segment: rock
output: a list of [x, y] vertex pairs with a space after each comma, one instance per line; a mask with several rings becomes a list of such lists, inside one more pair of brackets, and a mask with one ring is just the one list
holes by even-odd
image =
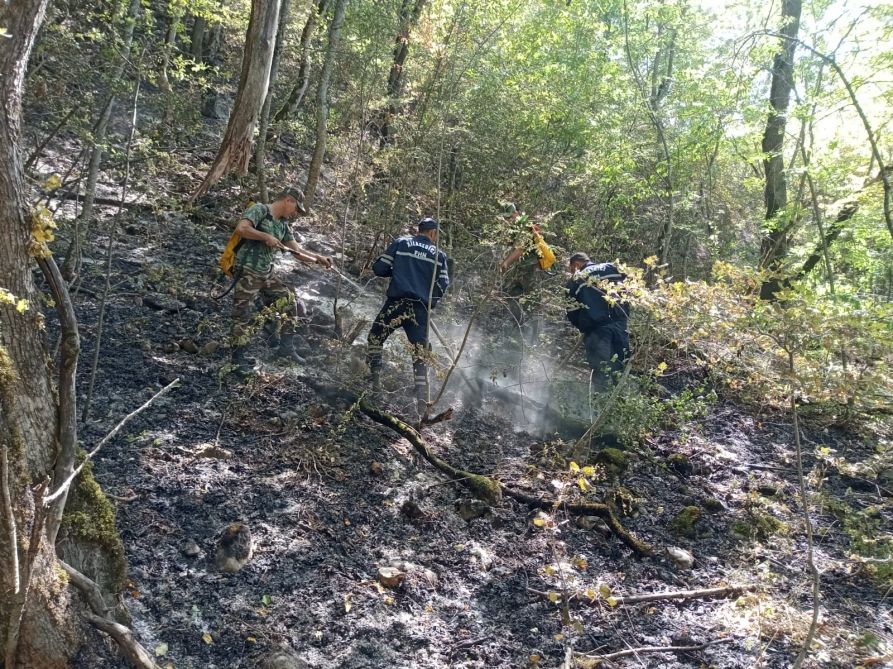
[[179, 346], [177, 342], [168, 342], [162, 346], [163, 352], [170, 354], [175, 352], [179, 350]]
[[469, 551], [473, 559], [478, 565], [481, 571], [488, 571], [492, 568], [494, 560], [490, 553], [483, 547], [473, 542], [469, 547]]
[[380, 567], [377, 573], [377, 577], [382, 586], [393, 589], [399, 587], [402, 583], [406, 576], [405, 572], [393, 567]]
[[183, 554], [187, 557], [193, 558], [198, 556], [201, 552], [200, 548], [196, 542], [192, 540], [188, 540], [183, 546], [181, 550]]
[[673, 546], [669, 546], [665, 548], [665, 550], [667, 556], [679, 570], [688, 570], [692, 568], [694, 561], [694, 556], [689, 552], [681, 548]]
[[334, 254], [334, 249], [328, 245], [316, 240], [310, 240], [305, 242], [303, 246], [308, 249], [316, 253], [323, 254], [329, 256]]
[[764, 484], [757, 485], [757, 491], [762, 495], [766, 497], [773, 497], [777, 495], [780, 491], [780, 486], [769, 483]]
[[259, 669], [309, 669], [309, 665], [289, 650], [282, 649], [265, 658], [259, 664]]
[[152, 309], [169, 313], [175, 313], [187, 307], [184, 303], [169, 296], [158, 293], [150, 293], [143, 296], [142, 301], [144, 305]]
[[692, 464], [686, 456], [680, 453], [673, 453], [667, 458], [667, 462], [670, 469], [681, 476], [687, 476], [691, 475], [693, 468]]
[[477, 518], [483, 517], [490, 512], [490, 507], [484, 502], [475, 498], [462, 498], [455, 501], [455, 507], [458, 514], [461, 518], [467, 522]]
[[610, 528], [602, 518], [595, 516], [579, 516], [576, 520], [577, 527], [586, 530], [593, 530], [604, 536], [609, 536], [613, 533]]
[[209, 90], [205, 95], [203, 99], [200, 114], [206, 118], [218, 120], [227, 118], [229, 114], [229, 106], [226, 97], [214, 90]]
[[334, 298], [338, 291], [336, 284], [320, 281], [314, 286], [315, 291], [319, 296], [327, 298]]
[[227, 460], [232, 459], [233, 455], [232, 451], [215, 445], [208, 445], [196, 453], [196, 458], [201, 458], [223, 460]]
[[411, 519], [417, 519], [425, 517], [427, 515], [415, 501], [411, 499], [407, 499], [401, 506], [401, 513], [405, 516]]
[[239, 571], [251, 558], [253, 551], [250, 529], [244, 523], [236, 522], [228, 525], [217, 537], [217, 548], [215, 556], [215, 565], [220, 571], [231, 573]]
[[369, 466], [369, 471], [371, 475], [376, 476], [381, 476], [383, 469], [381, 463], [377, 462], [372, 462]]
[[721, 500], [717, 498], [707, 497], [702, 500], [701, 502], [704, 508], [708, 511], [712, 513], [717, 513], [725, 511], [726, 507]]
[[202, 355], [210, 356], [217, 352], [221, 345], [219, 342], [213, 340], [208, 342], [199, 350]]
[[677, 534], [687, 537], [692, 537], [696, 534], [694, 524], [699, 520], [702, 514], [701, 509], [696, 506], [685, 506], [677, 515], [671, 523], [671, 527]]
[[196, 354], [199, 350], [196, 344], [193, 339], [189, 338], [184, 338], [178, 342], [179, 347], [183, 350], [191, 354]]
[[616, 474], [622, 473], [627, 468], [627, 454], [618, 448], [608, 447], [601, 450], [596, 453], [593, 459], [594, 463], [603, 465], [608, 472]]

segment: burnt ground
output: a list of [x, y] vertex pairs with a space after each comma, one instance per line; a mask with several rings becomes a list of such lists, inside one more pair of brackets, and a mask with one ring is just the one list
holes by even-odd
[[[182, 384], [135, 419], [96, 458], [95, 475], [107, 492], [132, 501], [115, 501], [130, 572], [124, 599], [137, 637], [166, 666], [181, 668], [254, 667], [279, 647], [290, 647], [310, 668], [564, 667], [567, 650], [610, 652], [636, 647], [726, 641], [697, 652], [625, 657], [616, 665], [632, 667], [789, 667], [797, 653], [812, 611], [789, 417], [720, 398], [696, 416], [669, 422], [628, 447], [625, 471], [597, 471], [586, 499], [597, 500], [619, 485], [625, 525], [655, 547], [680, 546], [695, 555], [693, 570], [677, 569], [665, 555], [643, 559], [614, 537], [580, 527], [576, 518], [557, 513], [545, 521], [511, 499], [467, 521], [456, 510], [469, 495], [415, 455], [409, 443], [344, 404], [315, 395], [307, 378], [342, 384], [359, 378], [355, 352], [342, 350], [329, 335], [333, 276], [284, 262], [280, 269], [314, 307], [311, 365], [279, 368], [258, 336], [259, 373], [243, 385], [227, 374], [227, 349], [194, 353], [172, 343], [192, 338], [198, 348], [225, 340], [230, 302], [209, 300], [210, 271], [227, 235], [221, 228], [173, 216], [128, 225], [118, 241], [91, 418], [81, 428], [82, 443], [88, 447], [164, 385], [179, 377]], [[805, 428], [806, 469], [813, 487], [812, 512], [822, 584], [820, 627], [807, 667], [850, 667], [893, 651], [893, 621], [886, 584], [854, 558], [854, 522], [841, 515], [841, 504], [881, 535], [890, 530], [891, 502], [868, 470], [847, 470], [834, 457], [844, 455], [847, 463], [872, 462], [882, 437], [866, 428], [845, 433], [813, 420]], [[537, 494], [582, 498], [557, 440], [548, 442], [519, 430], [510, 410], [485, 394], [479, 402], [448, 396], [457, 417], [423, 431], [435, 451], [459, 467], [495, 476], [507, 484]], [[755, 592], [736, 598], [610, 607], [607, 596], [720, 586], [726, 584], [756, 585]], [[84, 397], [102, 286], [102, 258], [87, 263], [77, 305], [83, 330], [81, 392]], [[214, 567], [215, 536], [227, 523], [242, 521], [251, 528], [255, 556], [239, 573], [222, 575]], [[124, 667], [96, 631], [78, 667]], [[565, 586], [600, 593], [594, 602], [573, 601], [567, 611], [531, 590], [560, 592]], [[401, 587], [391, 590], [376, 584], [377, 567], [391, 565], [408, 573]], [[688, 536], [674, 529], [672, 519], [687, 505], [702, 511]], [[406, 361], [388, 372], [392, 386], [410, 385]], [[209, 444], [231, 451], [230, 459], [198, 455]], [[405, 358], [397, 334], [386, 355], [394, 362]], [[183, 553], [190, 540], [201, 550], [194, 558]]]

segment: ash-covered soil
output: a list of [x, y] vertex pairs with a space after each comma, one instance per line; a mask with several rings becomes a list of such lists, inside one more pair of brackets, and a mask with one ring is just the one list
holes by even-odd
[[[317, 669], [570, 667], [571, 652], [608, 653], [639, 647], [716, 643], [694, 652], [629, 655], [614, 662], [626, 667], [789, 667], [798, 653], [812, 611], [790, 421], [784, 414], [763, 413], [720, 399], [702, 415], [654, 434], [624, 451], [623, 466], [598, 469], [584, 494], [571, 472], [562, 443], [521, 432], [505, 400], [483, 395], [471, 401], [449, 392], [437, 409], [454, 406], [456, 417], [422, 431], [436, 453], [458, 467], [496, 477], [506, 485], [551, 498], [599, 501], [613, 490], [626, 527], [659, 550], [657, 557], [638, 557], [599, 523], [557, 512], [543, 516], [510, 499], [488, 509], [416, 455], [409, 443], [345, 403], [316, 395], [307, 382], [361, 386], [361, 347], [344, 347], [332, 335], [337, 276], [282, 260], [280, 270], [308, 301], [314, 317], [305, 334], [313, 353], [306, 366], [280, 367], [270, 353], [265, 332], [256, 337], [257, 374], [244, 384], [227, 373], [230, 298], [210, 300], [211, 270], [228, 233], [220, 228], [173, 215], [126, 225], [116, 242], [112, 278], [90, 420], [80, 430], [86, 448], [164, 385], [179, 377], [180, 386], [131, 422], [97, 457], [94, 471], [104, 490], [126, 501], [114, 501], [130, 570], [124, 601], [132, 615], [135, 634], [163, 666], [199, 669], [257, 667], [281, 647]], [[851, 554], [851, 533], [831, 500], [861, 511], [872, 507], [880, 527], [890, 530], [890, 493], [866, 477], [846, 476], [813, 453], [824, 446], [854, 461], [871, 459], [878, 435], [827, 430], [818, 423], [805, 427], [806, 470], [814, 491], [810, 507], [816, 534], [816, 562], [822, 576], [821, 610], [815, 647], [804, 667], [850, 667], [892, 651], [890, 599]], [[84, 398], [102, 286], [102, 258], [87, 263], [77, 305], [83, 332], [80, 391]], [[214, 567], [215, 535], [235, 520], [248, 524], [254, 545], [254, 557], [236, 574], [222, 574]], [[611, 606], [611, 596], [716, 587], [751, 584], [757, 589], [738, 597]], [[400, 332], [388, 346], [388, 386], [396, 390], [412, 383]], [[96, 631], [78, 667], [125, 667]], [[662, 552], [667, 545], [686, 549], [695, 557], [693, 569], [680, 568]], [[376, 571], [388, 565], [407, 574], [399, 588], [379, 585]], [[685, 507], [697, 507], [701, 517], [688, 529], [673, 524]], [[375, 297], [360, 297], [352, 307], [356, 316], [374, 315]], [[569, 590], [592, 593], [562, 606], [547, 595]], [[398, 390], [384, 399], [385, 406], [402, 413], [406, 399]], [[303, 236], [322, 251], [332, 247], [305, 225]], [[357, 295], [344, 285], [341, 302]]]

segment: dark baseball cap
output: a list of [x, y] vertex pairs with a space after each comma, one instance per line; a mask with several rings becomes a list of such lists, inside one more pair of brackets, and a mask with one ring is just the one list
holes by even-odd
[[308, 212], [304, 204], [304, 194], [300, 189], [293, 187], [287, 187], [280, 192], [276, 199], [282, 199], [288, 197], [292, 198], [296, 201], [298, 210], [304, 213]]
[[590, 258], [586, 253], [578, 251], [572, 254], [569, 259], [568, 263], [581, 262], [590, 262]]
[[420, 220], [418, 224], [418, 230], [421, 232], [432, 230], [439, 230], [439, 225], [435, 218], [427, 217]]

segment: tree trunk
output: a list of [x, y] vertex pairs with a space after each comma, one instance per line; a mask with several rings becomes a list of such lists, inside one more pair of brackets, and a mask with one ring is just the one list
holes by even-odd
[[391, 142], [391, 133], [390, 124], [399, 112], [399, 103], [403, 88], [403, 69], [408, 55], [410, 35], [412, 30], [417, 24], [427, 0], [403, 0], [400, 12], [400, 26], [393, 54], [393, 59], [389, 74], [387, 86], [388, 107], [382, 128], [380, 142], [381, 147]]
[[169, 11], [170, 15], [168, 28], [162, 50], [162, 60], [160, 65], [159, 78], [159, 87], [166, 96], [165, 101], [165, 120], [168, 121], [170, 116], [171, 102], [170, 97], [172, 90], [168, 75], [168, 69], [170, 65], [171, 56], [175, 49], [177, 32], [182, 16], [182, 12], [174, 2], [169, 3]]
[[308, 207], [312, 204], [319, 178], [326, 147], [326, 139], [328, 108], [328, 91], [340, 38], [340, 33], [347, 5], [349, 0], [337, 0], [333, 19], [329, 27], [328, 44], [317, 94], [317, 112], [316, 143], [308, 172], [308, 176], [305, 191], [305, 202]]
[[317, 4], [311, 8], [301, 34], [300, 43], [300, 49], [301, 57], [297, 80], [285, 103], [274, 116], [274, 123], [279, 123], [294, 115], [303, 100], [309, 86], [310, 74], [310, 47], [316, 27], [328, 4], [328, 0], [318, 0]]
[[226, 131], [217, 155], [208, 173], [189, 201], [193, 202], [205, 193], [230, 170], [234, 169], [242, 176], [246, 175], [248, 162], [251, 156], [250, 147], [261, 106], [268, 87], [280, 6], [279, 0], [253, 0], [250, 20], [247, 32], [239, 88]]
[[[89, 164], [82, 209], [71, 244], [68, 250], [62, 272], [65, 279], [70, 280], [77, 271], [82, 251], [81, 246], [87, 236], [86, 232], [92, 221], [100, 165], [109, 124], [116, 100], [115, 92], [111, 92], [98, 116], [93, 135], [93, 147]], [[121, 80], [129, 60], [137, 14], [141, 5], [140, 0], [131, 0], [126, 19], [120, 60], [108, 82], [113, 91]]]
[[291, 0], [282, 0], [279, 19], [279, 24], [271, 64], [268, 86], [260, 116], [260, 122], [255, 157], [255, 166], [257, 174], [260, 201], [268, 202], [268, 195], [264, 167], [267, 131], [269, 124], [270, 113], [273, 97], [273, 92], [278, 74], [279, 61], [288, 24]]
[[8, 34], [0, 54], [0, 226], [0, 286], [18, 299], [28, 300], [28, 308], [21, 314], [15, 305], [0, 300], [0, 456], [3, 460], [0, 503], [3, 531], [0, 535], [0, 562], [3, 566], [0, 585], [0, 644], [6, 669], [18, 666], [48, 668], [65, 667], [76, 649], [74, 624], [70, 614], [71, 600], [63, 583], [58, 578], [52, 546], [41, 540], [42, 531], [34, 519], [41, 502], [31, 482], [44, 481], [52, 473], [56, 450], [57, 405], [49, 376], [38, 294], [32, 278], [31, 264], [33, 220], [26, 201], [20, 149], [22, 91], [27, 62], [46, 8], [47, 0], [21, 0], [0, 5], [0, 23]]
[[207, 26], [207, 22], [205, 18], [196, 15], [191, 32], [190, 55], [194, 61], [199, 63], [203, 62], [204, 44], [204, 38]]
[[[778, 270], [787, 252], [786, 227], [782, 221], [775, 220], [777, 216], [787, 205], [787, 188], [784, 166], [783, 143], [786, 124], [786, 116], [793, 84], [793, 64], [801, 12], [801, 0], [782, 0], [782, 34], [786, 36], [773, 60], [772, 75], [769, 101], [772, 109], [768, 118], [762, 141], [765, 179], [764, 199], [766, 208], [765, 217], [771, 231], [763, 241], [761, 267], [773, 272]], [[761, 299], [772, 299], [778, 287], [778, 281], [768, 280], [761, 287]]]

